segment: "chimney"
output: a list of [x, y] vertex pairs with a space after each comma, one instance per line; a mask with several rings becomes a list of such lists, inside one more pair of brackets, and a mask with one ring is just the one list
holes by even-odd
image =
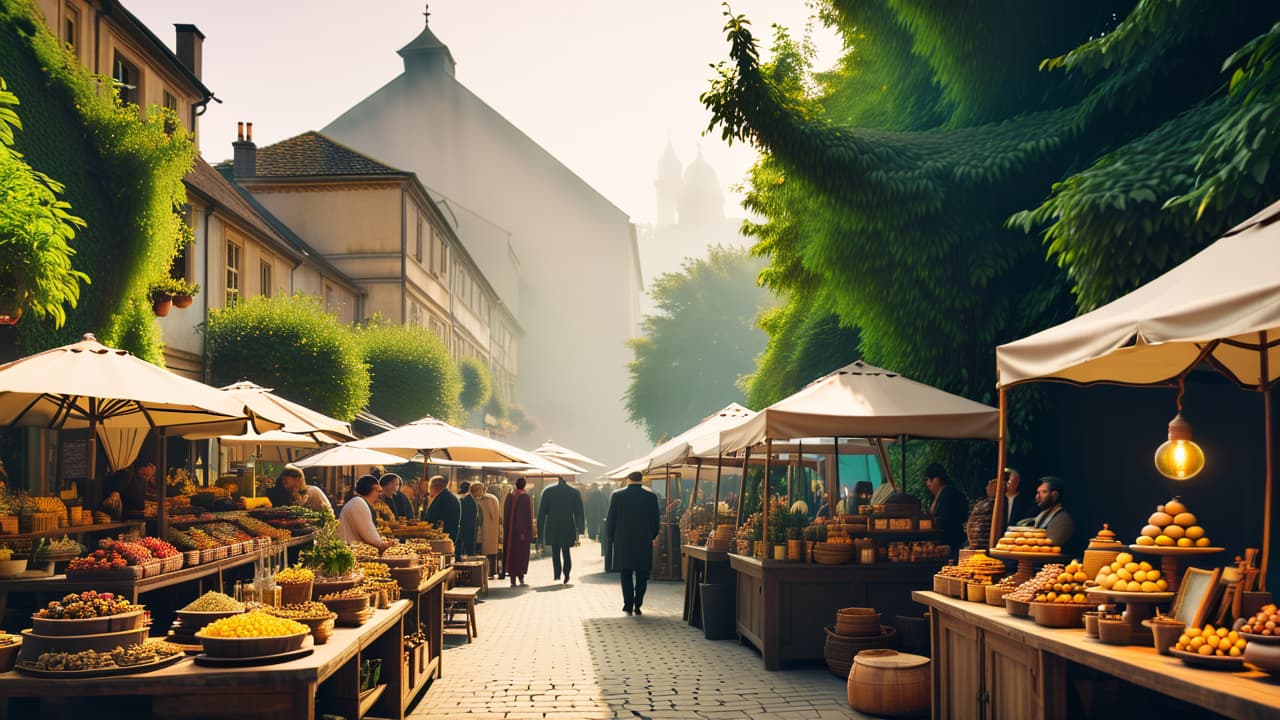
[[202, 44], [205, 37], [201, 31], [193, 24], [175, 24], [176, 34], [176, 53], [179, 60], [184, 65], [194, 74], [197, 79], [202, 81]]
[[233, 144], [233, 175], [236, 179], [256, 176], [256, 146], [253, 142], [252, 137], [253, 123], [237, 122], [237, 140]]

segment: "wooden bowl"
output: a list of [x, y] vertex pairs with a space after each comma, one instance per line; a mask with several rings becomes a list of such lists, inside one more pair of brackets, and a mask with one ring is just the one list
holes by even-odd
[[312, 596], [318, 598], [323, 595], [348, 589], [356, 586], [359, 582], [355, 578], [336, 580], [322, 580], [318, 578], [313, 581]]
[[1004, 602], [1008, 614], [1017, 617], [1029, 617], [1030, 613], [1030, 603], [1026, 601], [1021, 601], [1010, 598], [1006, 595]]
[[27, 570], [28, 560], [24, 558], [22, 559], [13, 559], [0, 561], [0, 577], [15, 577], [22, 574]]
[[1004, 597], [1011, 589], [994, 585], [990, 585], [985, 587], [985, 602], [990, 605], [1000, 607], [1004, 607]]
[[37, 634], [45, 636], [74, 636], [95, 635], [112, 632], [132, 630], [142, 627], [145, 612], [141, 609], [131, 612], [102, 617], [78, 619], [51, 619], [32, 616], [33, 631]]
[[1093, 606], [1086, 604], [1030, 602], [1030, 608], [1031, 616], [1037, 624], [1047, 627], [1062, 628], [1078, 628], [1083, 627], [1083, 613], [1089, 610]]
[[242, 614], [244, 609], [231, 611], [193, 611], [179, 610], [175, 611], [178, 618], [181, 622], [181, 626], [186, 634], [193, 634], [213, 622], [224, 618]]
[[[1209, 655], [1204, 655], [1171, 649], [1170, 654], [1176, 657], [1186, 664], [1195, 667], [1213, 670], [1226, 671], [1237, 671], [1243, 669], [1245, 657], [1241, 656], [1237, 657]], [[1246, 644], [1246, 653], [1249, 648]]]
[[321, 618], [311, 618], [297, 619], [296, 621], [304, 624], [308, 626], [314, 642], [316, 645], [323, 644], [331, 637], [335, 626], [335, 622], [338, 616], [336, 613], [330, 613], [327, 617]]
[[235, 658], [259, 657], [284, 653], [299, 649], [310, 633], [309, 630], [285, 636], [246, 638], [219, 638], [204, 636], [201, 631], [194, 635], [201, 643], [206, 654], [212, 657]]
[[319, 600], [332, 611], [340, 614], [346, 612], [357, 612], [369, 607], [370, 599], [367, 594], [357, 598], [325, 599]]
[[0, 673], [7, 672], [13, 669], [15, 663], [23, 644], [21, 636], [13, 635], [0, 635], [0, 639], [9, 640], [13, 641], [0, 645]]
[[148, 631], [144, 626], [136, 629], [89, 635], [57, 635], [51, 636], [39, 634], [30, 629], [22, 630], [22, 660], [34, 662], [44, 652], [77, 652], [85, 650], [108, 651], [118, 646], [122, 647], [146, 641]]
[[389, 557], [381, 556], [372, 561], [381, 563], [391, 568], [401, 568], [412, 567], [420, 564], [420, 560], [418, 557], [398, 556]]
[[1101, 642], [1114, 645], [1126, 645], [1130, 643], [1131, 631], [1127, 621], [1123, 619], [1105, 619], [1100, 617], [1096, 620], [1098, 627], [1098, 638]]
[[878, 635], [881, 631], [880, 619], [881, 615], [871, 608], [844, 608], [837, 611], [835, 629], [836, 633], [847, 636], [859, 636]]
[[985, 603], [986, 599], [986, 591], [991, 585], [975, 583], [966, 583], [966, 597], [968, 601], [980, 603]]

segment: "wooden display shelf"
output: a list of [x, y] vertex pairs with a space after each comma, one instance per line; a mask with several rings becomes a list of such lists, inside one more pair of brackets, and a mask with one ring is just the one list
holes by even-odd
[[67, 535], [79, 536], [93, 532], [106, 532], [128, 528], [140, 528], [145, 522], [141, 520], [96, 524], [87, 524], [61, 527], [56, 529], [8, 534], [0, 534], [0, 542], [7, 542], [15, 540], [30, 539]]

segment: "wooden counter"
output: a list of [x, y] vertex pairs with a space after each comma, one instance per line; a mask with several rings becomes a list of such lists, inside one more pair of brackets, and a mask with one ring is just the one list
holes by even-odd
[[[958, 600], [931, 592], [913, 592], [914, 599], [933, 608], [931, 626], [933, 654], [933, 717], [950, 719], [979, 718], [1068, 718], [1068, 691], [1073, 665], [1084, 667], [1231, 718], [1249, 719], [1280, 718], [1280, 681], [1256, 670], [1231, 673], [1193, 668], [1174, 657], [1159, 655], [1152, 646], [1109, 646], [1087, 637], [1082, 629], [1055, 629], [1042, 627], [1028, 619], [1011, 617], [1003, 608]], [[1206, 713], [1185, 709], [1203, 717]]]
[[[403, 620], [412, 603], [401, 599], [385, 610], [377, 610], [372, 618], [359, 628], [337, 628], [328, 643], [316, 646], [312, 655], [277, 665], [241, 668], [210, 668], [197, 665], [189, 658], [150, 673], [90, 679], [58, 680], [28, 677], [16, 672], [0, 674], [0, 697], [7, 700], [8, 718], [40, 718], [39, 700], [52, 697], [140, 696], [149, 697], [151, 718], [287, 718], [295, 720], [311, 720], [321, 713], [335, 713], [354, 719], [369, 714], [387, 718], [403, 718], [408, 694], [402, 674]], [[384, 689], [361, 701], [358, 690], [361, 659], [381, 658]]]
[[723, 551], [709, 551], [703, 546], [685, 544], [681, 549], [688, 563], [685, 573], [685, 586], [683, 618], [692, 627], [702, 628], [702, 607], [700, 583], [715, 583], [730, 584], [734, 583], [729, 563], [728, 553]]
[[428, 679], [414, 693], [414, 697], [406, 701], [405, 708], [432, 681], [442, 676], [443, 624], [444, 596], [446, 581], [454, 574], [452, 566], [439, 569], [433, 576], [425, 577], [416, 590], [402, 591], [402, 599], [409, 601], [411, 605], [404, 618], [404, 634], [411, 634], [421, 628], [428, 640], [425, 677]]
[[737, 578], [737, 633], [761, 651], [766, 669], [777, 671], [785, 661], [822, 660], [826, 637], [824, 627], [834, 625], [836, 610], [846, 607], [872, 607], [882, 614], [881, 624], [892, 624], [895, 615], [919, 615], [924, 609], [913, 603], [912, 591], [931, 586], [932, 578], [942, 563], [880, 563], [868, 565], [834, 565], [757, 559], [730, 553], [728, 558]]

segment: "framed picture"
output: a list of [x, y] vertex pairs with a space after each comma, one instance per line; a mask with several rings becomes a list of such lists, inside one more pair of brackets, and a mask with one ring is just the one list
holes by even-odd
[[1189, 627], [1201, 628], [1213, 609], [1217, 596], [1221, 589], [1219, 582], [1221, 574], [1221, 567], [1211, 571], [1192, 567], [1188, 567], [1185, 571], [1174, 600], [1170, 615], [1176, 619], [1182, 621]]

